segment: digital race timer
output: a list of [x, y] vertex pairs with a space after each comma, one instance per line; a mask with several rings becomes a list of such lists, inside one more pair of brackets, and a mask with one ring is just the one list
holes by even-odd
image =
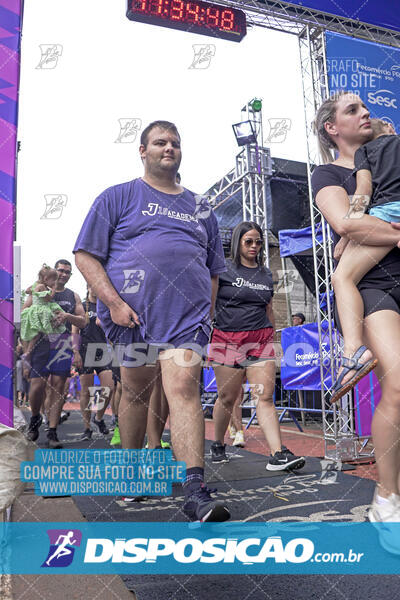
[[243, 11], [203, 1], [171, 0], [128, 0], [127, 17], [131, 20], [177, 29], [239, 42], [246, 34], [246, 17]]

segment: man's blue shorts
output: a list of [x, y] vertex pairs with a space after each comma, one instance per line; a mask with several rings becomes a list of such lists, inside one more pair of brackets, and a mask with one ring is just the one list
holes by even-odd
[[207, 347], [209, 339], [209, 333], [202, 324], [194, 330], [186, 333], [168, 343], [161, 343], [149, 344], [144, 341], [138, 326], [131, 328], [127, 328], [115, 325], [107, 334], [108, 339], [112, 342], [115, 355], [113, 363], [126, 367], [154, 366], [157, 361], [159, 353], [164, 350], [182, 348], [186, 348], [191, 349], [199, 354], [202, 358], [207, 355]]
[[71, 335], [68, 333], [56, 335], [51, 333], [49, 336], [43, 335], [35, 345], [31, 355], [31, 365], [30, 378], [39, 378], [37, 377], [47, 378], [48, 375], [53, 374], [69, 378], [71, 369], [73, 354], [71, 340]]

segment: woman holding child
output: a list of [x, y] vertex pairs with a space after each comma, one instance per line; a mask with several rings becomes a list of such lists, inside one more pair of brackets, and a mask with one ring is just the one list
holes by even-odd
[[[312, 178], [313, 192], [316, 204], [332, 228], [335, 246], [341, 238], [351, 246], [351, 250], [357, 258], [357, 243], [360, 247], [360, 256], [365, 253], [365, 247], [369, 246], [372, 254], [379, 256], [374, 250], [378, 247], [387, 247], [381, 254], [382, 258], [364, 275], [354, 279], [362, 299], [364, 314], [362, 333], [362, 345], [357, 348], [345, 343], [345, 356], [336, 389], [339, 397], [346, 383], [350, 383], [347, 389], [355, 384], [359, 374], [364, 374], [374, 367], [382, 389], [382, 398], [374, 413], [372, 431], [379, 481], [368, 516], [371, 522], [393, 521], [400, 522], [400, 495], [399, 482], [400, 460], [400, 379], [398, 375], [400, 368], [400, 249], [396, 247], [399, 241], [400, 233], [385, 220], [366, 214], [359, 218], [349, 218], [350, 198], [354, 195], [357, 187], [354, 157], [357, 150], [373, 138], [373, 134], [368, 109], [357, 95], [341, 92], [332, 96], [322, 104], [316, 115], [315, 127], [325, 164], [315, 168]], [[353, 319], [358, 324], [360, 320], [352, 307], [357, 304], [347, 305], [339, 284], [335, 280], [335, 290], [339, 300], [340, 313], [348, 323]], [[337, 159], [332, 161], [331, 149], [337, 150]], [[345, 247], [343, 256], [351, 251]]]

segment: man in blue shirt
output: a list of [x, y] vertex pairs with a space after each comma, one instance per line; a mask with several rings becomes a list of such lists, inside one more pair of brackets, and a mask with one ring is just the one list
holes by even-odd
[[225, 270], [223, 251], [215, 215], [203, 200], [175, 182], [181, 159], [180, 137], [175, 125], [166, 121], [154, 121], [142, 132], [139, 150], [144, 167], [144, 177], [106, 189], [95, 201], [86, 218], [74, 248], [77, 266], [98, 297], [98, 315], [107, 336], [120, 351], [122, 394], [119, 410], [119, 425], [123, 448], [141, 448], [144, 440], [149, 399], [156, 376], [154, 361], [159, 351], [163, 385], [169, 403], [172, 441], [176, 458], [186, 462], [187, 472], [183, 486], [185, 494], [184, 511], [191, 520], [222, 521], [229, 518], [229, 511], [222, 503], [214, 501], [204, 483], [204, 423], [199, 394], [200, 361], [201, 349], [207, 345], [219, 274]]

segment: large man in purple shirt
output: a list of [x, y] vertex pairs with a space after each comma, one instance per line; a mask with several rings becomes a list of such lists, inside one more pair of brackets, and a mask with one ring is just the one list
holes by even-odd
[[141, 448], [144, 440], [149, 399], [156, 375], [155, 366], [148, 365], [159, 351], [163, 385], [169, 404], [172, 441], [176, 458], [186, 462], [186, 479], [183, 485], [185, 496], [184, 511], [190, 519], [221, 521], [229, 518], [229, 511], [223, 504], [212, 499], [204, 481], [204, 423], [199, 394], [200, 348], [206, 346], [210, 329], [210, 320], [218, 285], [218, 274], [225, 270], [222, 246], [215, 215], [201, 199], [175, 182], [181, 159], [180, 137], [175, 125], [165, 121], [154, 121], [143, 131], [139, 150], [144, 167], [144, 176], [106, 190], [96, 199], [87, 216], [74, 248], [77, 266], [98, 297], [98, 314], [107, 336], [119, 350], [121, 363], [122, 395], [119, 410], [119, 425], [123, 448]]

